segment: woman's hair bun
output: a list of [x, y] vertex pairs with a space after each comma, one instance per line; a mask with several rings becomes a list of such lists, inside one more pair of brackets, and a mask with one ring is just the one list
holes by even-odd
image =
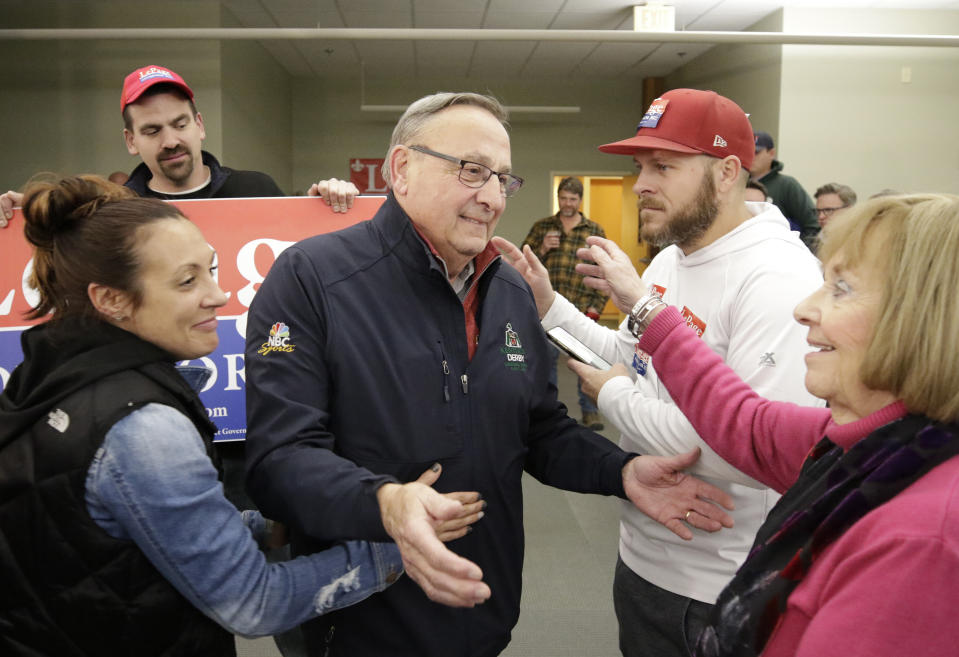
[[31, 181], [25, 189], [22, 207], [25, 220], [25, 235], [28, 241], [39, 249], [51, 250], [57, 236], [73, 230], [105, 203], [116, 200], [135, 197], [135, 192], [96, 175], [80, 175], [62, 179], [58, 181], [40, 180]]

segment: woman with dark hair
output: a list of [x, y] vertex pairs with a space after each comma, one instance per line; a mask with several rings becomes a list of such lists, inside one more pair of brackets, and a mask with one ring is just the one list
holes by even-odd
[[[285, 563], [267, 564], [252, 535], [265, 533], [266, 521], [256, 512], [239, 513], [224, 497], [212, 456], [213, 425], [195, 392], [210, 374], [201, 367], [176, 368], [173, 362], [195, 359], [212, 351], [218, 343], [216, 313], [227, 300], [215, 281], [215, 254], [198, 229], [173, 206], [158, 200], [136, 198], [129, 190], [90, 175], [28, 187], [23, 208], [26, 238], [35, 247], [33, 281], [40, 297], [30, 317], [53, 317], [23, 333], [24, 362], [13, 372], [0, 401], [0, 655], [231, 655], [235, 652], [232, 634], [265, 635], [288, 629], [314, 616], [358, 602], [392, 583], [403, 571], [396, 545], [352, 541]], [[446, 527], [446, 540], [462, 535], [475, 516], [466, 514], [455, 527]], [[431, 484], [435, 471], [420, 480]]]

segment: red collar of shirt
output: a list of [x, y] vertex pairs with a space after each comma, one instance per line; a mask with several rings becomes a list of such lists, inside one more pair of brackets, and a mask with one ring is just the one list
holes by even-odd
[[[473, 359], [479, 339], [479, 328], [477, 320], [477, 311], [479, 307], [478, 284], [479, 279], [485, 271], [500, 255], [497, 249], [488, 242], [485, 249], [474, 258], [474, 272], [472, 281], [463, 302], [465, 325], [469, 360]], [[432, 244], [415, 223], [410, 221], [414, 229], [427, 246], [430, 252], [438, 261], [443, 263], [448, 276], [448, 269], [444, 260]]]

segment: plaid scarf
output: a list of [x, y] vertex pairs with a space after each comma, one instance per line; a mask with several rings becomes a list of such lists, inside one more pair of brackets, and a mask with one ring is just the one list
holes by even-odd
[[695, 652], [698, 657], [747, 657], [761, 654], [784, 612], [788, 596], [801, 582], [820, 554], [858, 520], [896, 495], [936, 466], [959, 453], [959, 424], [944, 425], [915, 414], [879, 428], [845, 452], [825, 436], [811, 451], [795, 484], [784, 494], [760, 529], [747, 560], [718, 598], [708, 625], [699, 638]]

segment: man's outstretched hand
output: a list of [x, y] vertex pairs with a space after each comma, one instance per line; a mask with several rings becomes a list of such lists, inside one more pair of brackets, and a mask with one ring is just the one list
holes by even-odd
[[492, 245], [499, 250], [503, 256], [522, 276], [533, 292], [538, 312], [540, 318], [544, 317], [554, 301], [555, 293], [550, 282], [548, 272], [529, 246], [525, 245], [522, 250], [506, 239], [495, 235], [491, 240]]
[[693, 536], [690, 526], [710, 532], [733, 526], [733, 519], [721, 507], [732, 510], [734, 505], [731, 497], [720, 489], [682, 472], [698, 461], [700, 449], [696, 448], [689, 452], [675, 456], [641, 456], [631, 459], [623, 469], [623, 484], [628, 497], [637, 508], [685, 540], [691, 540]]
[[378, 489], [377, 495], [384, 527], [399, 547], [407, 574], [420, 586], [431, 600], [454, 607], [471, 607], [486, 601], [492, 593], [482, 580], [483, 574], [478, 565], [450, 551], [439, 537], [438, 531], [443, 532], [444, 524], [463, 517], [463, 503], [439, 493], [420, 481], [403, 484], [386, 483]]
[[[458, 502], [462, 505], [457, 515], [442, 522], [435, 526], [437, 537], [443, 542], [449, 542], [457, 539], [472, 531], [472, 525], [481, 519], [485, 514], [486, 503], [477, 491], [457, 491], [443, 494], [447, 498]], [[440, 464], [436, 463], [418, 478], [416, 482], [431, 486], [437, 481], [441, 474], [442, 468]]]

